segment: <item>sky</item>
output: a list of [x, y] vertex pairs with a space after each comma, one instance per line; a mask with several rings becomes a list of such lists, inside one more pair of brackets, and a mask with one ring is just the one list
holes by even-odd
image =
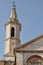
[[[21, 44], [22, 44], [36, 37], [41, 34], [43, 34], [43, 0], [14, 0], [15, 2], [17, 15], [19, 21], [22, 25], [20, 37], [21, 39]], [[4, 51], [5, 37], [5, 30], [4, 26], [7, 21], [8, 21], [12, 7], [12, 0], [0, 0], [0, 59], [4, 58], [3, 57]]]

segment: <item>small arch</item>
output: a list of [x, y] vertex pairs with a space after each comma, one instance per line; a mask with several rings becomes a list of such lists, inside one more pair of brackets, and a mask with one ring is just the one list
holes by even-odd
[[39, 65], [40, 64], [41, 65], [43, 61], [43, 58], [42, 57], [37, 55], [32, 55], [34, 56], [31, 56], [28, 58], [26, 64], [27, 62], [27, 65], [32, 64], [36, 65], [34, 64]]
[[12, 27], [11, 30], [11, 37], [14, 37], [14, 33], [15, 35], [14, 31], [14, 27]]
[[38, 58], [39, 60], [43, 60], [43, 58], [37, 55], [32, 55], [34, 56], [30, 56], [27, 60], [27, 62], [32, 59], [34, 58]]

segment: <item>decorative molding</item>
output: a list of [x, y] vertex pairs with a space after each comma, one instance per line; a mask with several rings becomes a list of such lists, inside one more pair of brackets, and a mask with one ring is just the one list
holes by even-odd
[[43, 53], [43, 50], [19, 50], [15, 49], [16, 52], [23, 53]]
[[27, 62], [30, 60], [33, 60], [31, 59], [36, 58], [42, 61], [43, 59], [41, 56], [35, 55], [31, 55], [33, 56], [28, 57]]
[[20, 39], [14, 37], [10, 38], [12, 37], [5, 39], [5, 41], [10, 40], [8, 39], [13, 39], [11, 40], [15, 39], [20, 41]]
[[14, 61], [15, 59], [15, 57], [4, 57], [5, 62], [6, 61], [11, 60], [9, 61]]

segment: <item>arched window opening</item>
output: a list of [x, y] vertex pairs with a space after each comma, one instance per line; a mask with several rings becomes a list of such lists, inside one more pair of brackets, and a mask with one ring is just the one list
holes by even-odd
[[11, 37], [14, 37], [14, 27], [12, 27], [11, 30]]
[[27, 65], [42, 65], [42, 58], [40, 56], [36, 56], [35, 54], [35, 56], [31, 56], [27, 61]]

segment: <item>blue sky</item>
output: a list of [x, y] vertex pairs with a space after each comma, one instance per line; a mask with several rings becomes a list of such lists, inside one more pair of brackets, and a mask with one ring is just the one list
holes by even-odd
[[[37, 35], [43, 34], [43, 0], [15, 0], [16, 4], [15, 2], [17, 14], [19, 21], [22, 25], [21, 34], [21, 43], [27, 42], [28, 41], [33, 38], [39, 36]], [[8, 21], [10, 14], [12, 6], [12, 0], [0, 0], [0, 59], [2, 59], [4, 51], [4, 47], [5, 33], [4, 24]]]

